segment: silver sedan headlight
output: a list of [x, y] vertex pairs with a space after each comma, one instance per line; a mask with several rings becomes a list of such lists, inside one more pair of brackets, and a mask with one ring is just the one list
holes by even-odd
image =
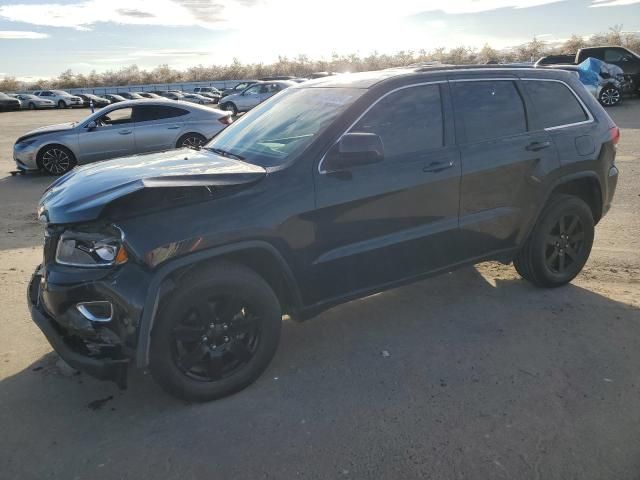
[[119, 229], [114, 227], [111, 232], [84, 232], [68, 230], [61, 235], [58, 242], [55, 259], [57, 264], [80, 267], [107, 267], [124, 263], [129, 259], [122, 243], [122, 234]]

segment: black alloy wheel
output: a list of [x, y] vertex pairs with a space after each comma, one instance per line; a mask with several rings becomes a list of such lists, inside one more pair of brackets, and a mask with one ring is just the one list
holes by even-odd
[[534, 228], [513, 261], [517, 272], [525, 279], [537, 286], [551, 288], [562, 286], [569, 282], [579, 274], [589, 257], [594, 237], [594, 217], [591, 209], [584, 200], [573, 195], [557, 194], [552, 196], [542, 212]]
[[561, 215], [557, 222], [548, 233], [546, 243], [545, 260], [547, 267], [552, 272], [558, 274], [563, 274], [574, 264], [582, 259], [585, 246], [585, 236], [584, 227], [579, 216], [575, 214]]
[[183, 315], [172, 330], [173, 343], [172, 348], [173, 360], [181, 371], [190, 378], [200, 381], [211, 382], [231, 376], [239, 369], [246, 365], [255, 354], [260, 337], [260, 318], [247, 307], [240, 296], [230, 295], [202, 297], [199, 301], [185, 310]]
[[160, 313], [151, 335], [150, 366], [152, 375], [165, 390], [176, 396], [187, 400], [206, 401], [227, 396], [244, 388], [256, 380], [267, 367], [274, 355], [279, 341], [282, 316], [279, 302], [270, 286], [255, 272], [241, 265], [221, 261], [207, 269], [186, 275], [179, 280], [181, 284], [161, 305]]

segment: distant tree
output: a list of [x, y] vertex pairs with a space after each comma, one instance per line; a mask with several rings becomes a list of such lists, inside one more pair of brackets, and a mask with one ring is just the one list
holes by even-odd
[[489, 62], [500, 62], [500, 55], [498, 51], [493, 48], [488, 44], [485, 44], [481, 50], [480, 50], [476, 56], [476, 61], [481, 64], [485, 64]]
[[570, 38], [564, 42], [560, 48], [558, 53], [565, 54], [574, 54], [580, 49], [588, 45], [584, 38], [573, 33]]
[[525, 44], [520, 46], [517, 50], [518, 56], [518, 60], [523, 61], [534, 61], [544, 55], [548, 49], [544, 41], [539, 40], [535, 35], [532, 40]]
[[20, 90], [20, 83], [13, 77], [8, 76], [0, 79], [0, 91], [5, 92], [14, 92]]
[[276, 62], [269, 64], [260, 63], [250, 64], [242, 63], [236, 57], [229, 65], [198, 65], [181, 72], [164, 63], [151, 70], [142, 69], [135, 65], [124, 66], [118, 70], [109, 70], [102, 72], [91, 71], [88, 75], [77, 74], [68, 69], [52, 80], [40, 80], [24, 85], [11, 76], [0, 80], [0, 90], [13, 91], [24, 88], [33, 89], [43, 88], [104, 87], [123, 85], [148, 84], [258, 78], [277, 75], [307, 76], [314, 72], [326, 71], [335, 72], [355, 72], [405, 66], [418, 62], [436, 61], [441, 63], [462, 64], [485, 63], [489, 61], [509, 62], [534, 60], [547, 53], [575, 53], [579, 48], [601, 44], [621, 45], [640, 53], [640, 35], [632, 32], [624, 32], [621, 25], [615, 25], [606, 32], [595, 34], [587, 38], [573, 35], [566, 41], [553, 49], [535, 36], [529, 43], [508, 49], [497, 50], [486, 44], [479, 50], [463, 46], [452, 48], [437, 47], [432, 50], [403, 50], [393, 54], [382, 54], [376, 51], [364, 57], [356, 53], [344, 54], [333, 53], [329, 58], [312, 59], [302, 53], [294, 57], [280, 56]]

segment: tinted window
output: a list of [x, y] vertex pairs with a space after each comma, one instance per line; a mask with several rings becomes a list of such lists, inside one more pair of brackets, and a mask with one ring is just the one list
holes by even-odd
[[623, 50], [615, 49], [606, 49], [604, 52], [604, 62], [621, 62], [624, 58], [629, 59], [633, 57], [627, 52]]
[[588, 119], [587, 115], [573, 93], [562, 83], [550, 81], [525, 81], [524, 83], [531, 98], [534, 104], [540, 124], [539, 128], [545, 128], [576, 123], [584, 121]]
[[97, 123], [103, 126], [124, 124], [131, 123], [132, 119], [132, 108], [128, 107], [113, 110], [104, 115], [97, 119]]
[[375, 133], [381, 137], [386, 159], [401, 158], [408, 154], [436, 149], [443, 146], [443, 118], [440, 91], [438, 85], [427, 85], [403, 89], [386, 96], [372, 107], [358, 122], [350, 131], [355, 132]]
[[149, 105], [147, 106], [139, 106], [135, 108], [135, 121], [140, 122], [158, 120], [177, 117], [185, 115], [189, 113], [189, 111], [176, 107], [164, 106]]
[[454, 99], [457, 119], [463, 123], [467, 141], [472, 142], [524, 133], [527, 129], [526, 115], [523, 101], [513, 81], [472, 81], [470, 82], [458, 82], [453, 84]]

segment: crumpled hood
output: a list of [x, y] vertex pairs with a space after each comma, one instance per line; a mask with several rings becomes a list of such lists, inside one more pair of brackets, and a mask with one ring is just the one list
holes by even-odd
[[256, 182], [266, 176], [266, 171], [261, 167], [218, 155], [208, 150], [194, 150], [186, 148], [164, 152], [120, 158], [76, 168], [50, 185], [40, 200], [38, 211], [38, 216], [45, 215], [49, 223], [57, 224], [89, 221], [97, 219], [104, 207], [114, 200], [144, 188], [155, 188], [201, 186], [225, 186], [238, 185]]
[[38, 128], [30, 131], [24, 135], [18, 138], [15, 143], [18, 143], [32, 137], [44, 134], [57, 132], [69, 130], [75, 127], [77, 123], [71, 122], [67, 122], [69, 123], [56, 124]]

